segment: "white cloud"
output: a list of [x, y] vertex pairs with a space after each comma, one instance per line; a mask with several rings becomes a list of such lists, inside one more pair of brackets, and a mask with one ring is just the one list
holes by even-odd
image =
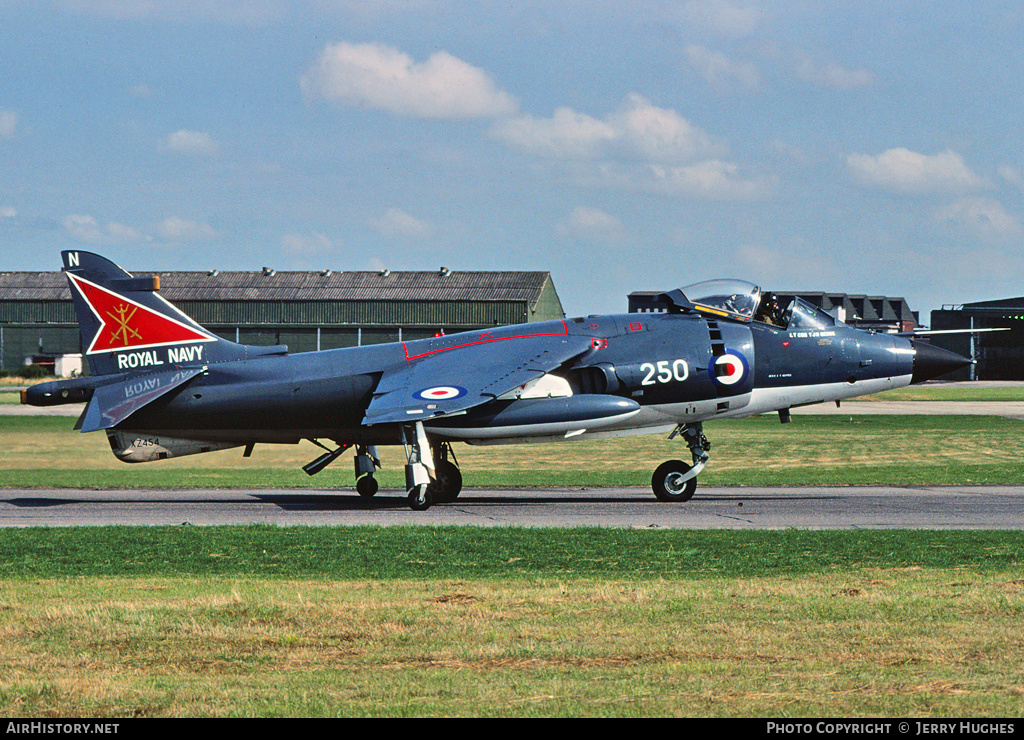
[[96, 243], [102, 240], [102, 232], [96, 219], [90, 215], [72, 214], [64, 218], [64, 226], [66, 231], [71, 238], [81, 241]]
[[105, 228], [106, 232], [114, 243], [122, 244], [127, 243], [134, 243], [149, 240], [143, 233], [132, 227], [122, 224], [114, 222], [109, 222]]
[[566, 107], [559, 107], [551, 119], [539, 119], [528, 115], [498, 122], [492, 127], [491, 136], [522, 151], [548, 157], [578, 159], [589, 159], [599, 156], [606, 145], [616, 139], [618, 134], [610, 124]]
[[984, 239], [995, 239], [1019, 236], [1022, 232], [1021, 222], [999, 202], [991, 198], [969, 197], [960, 199], [936, 212], [934, 217], [938, 222], [953, 225]]
[[0, 139], [10, 139], [14, 138], [17, 129], [18, 119], [18, 115], [16, 112], [7, 110], [0, 110]]
[[167, 148], [176, 153], [193, 155], [212, 156], [218, 154], [219, 146], [208, 133], [185, 130], [179, 130], [169, 135], [165, 141]]
[[799, 78], [808, 82], [825, 87], [847, 90], [872, 86], [876, 83], [874, 77], [868, 70], [852, 70], [836, 63], [830, 63], [818, 64], [806, 56], [797, 63], [796, 73]]
[[749, 242], [738, 245], [729, 256], [729, 263], [737, 276], [753, 280], [766, 288], [775, 290], [790, 289], [794, 286], [794, 264], [801, 267], [800, 274], [804, 276], [814, 276], [812, 283], [824, 288], [819, 281], [842, 272], [842, 268], [833, 261], [837, 258], [833, 250], [824, 249], [806, 238], [798, 235], [788, 235], [781, 240], [769, 239], [769, 243]]
[[562, 220], [556, 224], [556, 230], [559, 235], [565, 237], [582, 239], [607, 244], [612, 244], [621, 242], [625, 234], [625, 230], [620, 220], [601, 210], [593, 207], [580, 206], [575, 208]]
[[684, 161], [723, 153], [726, 147], [671, 109], [657, 107], [638, 94], [630, 94], [618, 110], [603, 121], [562, 106], [551, 119], [539, 119], [528, 115], [495, 123], [490, 134], [498, 140], [532, 154], [566, 159], [594, 159], [619, 153], [649, 161]]
[[1018, 167], [1005, 165], [998, 168], [999, 174], [1008, 185], [1019, 188], [1024, 188], [1024, 171]]
[[217, 237], [217, 232], [212, 227], [205, 223], [173, 216], [165, 219], [158, 225], [157, 230], [162, 238], [169, 241], [200, 241], [212, 239]]
[[763, 14], [762, 10], [753, 3], [738, 3], [727, 0], [690, 0], [679, 7], [679, 14], [688, 26], [734, 38], [746, 37], [754, 33]]
[[288, 233], [281, 237], [280, 243], [283, 251], [294, 256], [327, 254], [337, 249], [341, 245], [318, 231], [311, 234]]
[[615, 129], [631, 150], [651, 161], [687, 161], [702, 157], [724, 153], [724, 144], [710, 136], [673, 110], [654, 106], [640, 95], [630, 94], [622, 108], [609, 119]]
[[720, 159], [728, 150], [725, 142], [708, 134], [671, 109], [657, 107], [638, 94], [630, 94], [617, 110], [602, 120], [564, 108], [558, 109], [550, 120], [524, 116], [495, 123], [490, 132], [492, 137], [529, 154], [560, 160], [572, 160], [566, 171], [578, 184], [650, 192], [676, 197], [722, 199], [746, 199], [763, 197], [770, 189], [766, 183], [742, 176], [737, 165]]
[[102, 225], [92, 216], [87, 214], [71, 214], [66, 216], [63, 223], [65, 230], [69, 237], [75, 240], [95, 244], [107, 245], [137, 243], [147, 241], [147, 237], [135, 228], [123, 224], [112, 222]]
[[861, 154], [852, 154], [847, 157], [847, 166], [855, 179], [864, 184], [907, 193], [946, 192], [964, 192], [984, 187], [987, 183], [968, 168], [959, 154], [950, 150], [933, 155], [926, 155], [896, 147], [876, 156]]
[[718, 52], [696, 44], [686, 46], [685, 54], [689, 64], [708, 82], [718, 89], [723, 91], [738, 87], [748, 89], [756, 89], [760, 81], [760, 73], [754, 64], [733, 59], [722, 52]]
[[10, 218], [14, 218], [18, 216], [18, 211], [13, 207], [5, 206], [0, 208], [0, 219]]
[[500, 89], [486, 72], [463, 61], [444, 51], [435, 52], [424, 62], [417, 63], [408, 55], [396, 49], [379, 44], [356, 44], [344, 42], [326, 46], [318, 61], [301, 79], [302, 90], [310, 98], [319, 98], [404, 116], [448, 120], [496, 117], [510, 115], [518, 111], [518, 104], [514, 98]]
[[673, 167], [651, 166], [652, 179], [646, 187], [660, 194], [720, 200], [753, 200], [765, 197], [771, 192], [771, 184], [763, 180], [741, 176], [738, 166], [734, 163], [717, 160], [708, 160], [690, 165]]
[[429, 222], [418, 219], [399, 208], [391, 207], [381, 218], [372, 220], [370, 224], [382, 235], [388, 237], [398, 237], [421, 238], [429, 236], [433, 233], [433, 227]]
[[157, 95], [157, 91], [145, 83], [141, 83], [131, 87], [129, 90], [129, 94], [136, 98], [143, 99], [154, 97]]

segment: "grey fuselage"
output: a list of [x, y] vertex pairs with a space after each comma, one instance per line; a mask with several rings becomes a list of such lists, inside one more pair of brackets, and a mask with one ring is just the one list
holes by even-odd
[[[367, 424], [365, 416], [381, 377], [425, 358], [447, 353], [458, 364], [460, 347], [483, 344], [499, 358], [509, 342], [529, 342], [535, 336], [564, 335], [567, 341], [590, 340], [590, 348], [550, 374], [562, 381], [561, 391], [546, 396], [503, 394], [463, 414], [422, 420], [429, 434], [443, 439], [476, 442], [513, 442], [525, 437], [552, 438], [652, 433], [684, 423], [750, 415], [857, 396], [910, 384], [914, 371], [914, 344], [900, 337], [858, 330], [838, 322], [793, 322], [786, 328], [755, 322], [744, 323], [694, 312], [611, 315], [497, 328], [407, 342], [306, 353], [270, 355], [225, 362], [210, 362], [202, 373], [182, 387], [140, 408], [115, 427], [121, 431], [223, 443], [295, 443], [303, 439], [330, 439], [342, 444], [396, 444], [402, 442], [400, 423]], [[547, 423], [557, 413], [579, 414], [575, 426]], [[145, 393], [146, 375], [134, 380], [138, 393]], [[473, 378], [474, 367], [465, 367], [466, 379]]]

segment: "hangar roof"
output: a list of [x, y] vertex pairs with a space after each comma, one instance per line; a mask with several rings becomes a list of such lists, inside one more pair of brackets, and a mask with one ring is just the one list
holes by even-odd
[[963, 304], [961, 308], [965, 310], [1004, 310], [1009, 308], [1016, 309], [1024, 308], [1024, 297], [1013, 297], [1009, 298], [982, 301]]
[[[213, 271], [133, 272], [137, 275], [157, 274], [160, 278], [161, 294], [170, 301], [384, 301], [521, 302], [535, 308], [550, 280], [550, 272], [539, 272], [381, 271], [352, 272], [312, 271], [278, 271], [266, 269], [262, 271]], [[62, 272], [0, 272], [0, 301], [51, 301], [70, 300], [70, 291]]]
[[61, 273], [34, 272], [0, 272], [0, 300], [15, 301], [45, 301], [70, 300], [70, 291], [66, 281]]

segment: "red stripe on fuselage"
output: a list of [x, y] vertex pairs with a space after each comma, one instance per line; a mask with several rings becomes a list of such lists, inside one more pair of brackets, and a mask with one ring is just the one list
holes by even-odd
[[480, 332], [479, 337], [476, 341], [467, 342], [449, 347], [445, 347], [432, 350], [415, 355], [409, 355], [407, 342], [402, 342], [407, 361], [411, 361], [442, 352], [478, 345], [517, 339], [525, 339], [552, 336], [569, 336], [568, 324], [562, 320], [563, 332], [551, 332], [517, 335], [505, 337], [490, 337], [491, 332]]

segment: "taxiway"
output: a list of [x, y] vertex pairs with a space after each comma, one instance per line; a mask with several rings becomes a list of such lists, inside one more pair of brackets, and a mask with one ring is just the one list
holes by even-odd
[[0, 527], [50, 527], [120, 525], [169, 525], [202, 526], [261, 523], [285, 526], [427, 525], [716, 529], [1024, 529], [1024, 486], [936, 486], [902, 487], [873, 486], [869, 487], [701, 487], [692, 501], [680, 505], [656, 502], [647, 488], [555, 489], [502, 490], [498, 489], [466, 489], [455, 503], [435, 506], [422, 513], [409, 510], [403, 491], [381, 491], [374, 499], [363, 499], [351, 492], [294, 490], [128, 490], [7, 489], [0, 491]]

